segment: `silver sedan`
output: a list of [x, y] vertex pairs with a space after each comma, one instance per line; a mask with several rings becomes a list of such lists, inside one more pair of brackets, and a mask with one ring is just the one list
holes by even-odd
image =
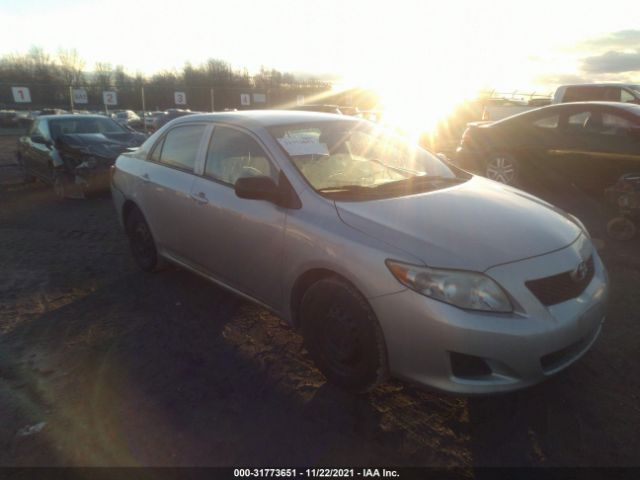
[[584, 226], [574, 217], [524, 192], [469, 174], [367, 121], [321, 113], [265, 111], [193, 115], [172, 121], [149, 138], [137, 151], [120, 155], [113, 170], [112, 193], [116, 210], [129, 238], [135, 260], [144, 271], [158, 270], [168, 260], [267, 308], [301, 330], [307, 350], [326, 377], [334, 383], [354, 391], [367, 391], [390, 375], [446, 391], [471, 394], [510, 391], [540, 382], [576, 361], [591, 347], [601, 331], [608, 293], [607, 274]]

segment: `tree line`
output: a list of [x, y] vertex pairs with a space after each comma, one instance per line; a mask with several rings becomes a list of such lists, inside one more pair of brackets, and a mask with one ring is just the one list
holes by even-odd
[[[186, 92], [187, 104], [184, 108], [211, 111], [212, 89], [216, 111], [226, 108], [266, 108], [295, 102], [299, 95], [311, 98], [331, 90], [331, 83], [322, 80], [297, 78], [293, 74], [263, 67], [253, 76], [245, 69], [234, 69], [229, 62], [213, 58], [199, 65], [186, 63], [182, 69], [160, 71], [148, 77], [140, 73], [131, 74], [120, 65], [113, 66], [109, 63], [97, 62], [91, 71], [87, 71], [87, 66], [76, 50], [60, 50], [55, 54], [50, 54], [39, 47], [33, 47], [25, 54], [10, 54], [0, 57], [0, 107], [28, 109], [53, 108], [70, 109], [70, 87], [86, 89], [89, 104], [76, 106], [76, 108], [102, 109], [102, 91], [113, 90], [117, 92], [118, 108], [141, 110], [143, 88], [146, 110], [174, 108], [174, 91]], [[28, 87], [31, 95], [31, 104], [15, 104], [11, 90], [12, 85]], [[257, 103], [251, 102], [249, 106], [241, 104], [240, 97], [242, 93], [246, 94], [261, 93], [266, 101]]]

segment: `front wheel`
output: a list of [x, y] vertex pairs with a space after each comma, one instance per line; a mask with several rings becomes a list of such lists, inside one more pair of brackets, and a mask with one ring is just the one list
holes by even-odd
[[24, 160], [20, 154], [18, 154], [17, 159], [17, 163], [19, 168], [23, 183], [31, 183], [35, 181], [35, 177], [29, 173], [29, 171], [26, 165]]
[[516, 160], [510, 155], [501, 153], [490, 155], [486, 163], [485, 172], [485, 176], [490, 179], [504, 184], [512, 186], [516, 184], [518, 179], [518, 166]]
[[312, 285], [303, 296], [300, 310], [302, 331], [305, 345], [315, 363], [329, 381], [350, 391], [361, 392], [369, 391], [388, 377], [388, 371], [386, 349], [382, 331], [374, 314], [364, 297], [352, 286], [339, 278], [326, 278]]

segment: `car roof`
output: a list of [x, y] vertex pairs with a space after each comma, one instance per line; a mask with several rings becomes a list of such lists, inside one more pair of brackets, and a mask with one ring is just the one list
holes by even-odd
[[256, 128], [262, 127], [266, 128], [274, 126], [294, 124], [299, 123], [339, 121], [352, 121], [356, 122], [359, 120], [348, 116], [341, 116], [330, 113], [290, 110], [255, 110], [251, 111], [223, 112], [216, 113], [194, 114], [176, 119], [174, 124], [198, 121], [204, 121], [211, 122], [215, 121]]
[[68, 119], [72, 119], [85, 118], [89, 119], [104, 118], [109, 118], [102, 115], [94, 114], [60, 114], [58, 115], [52, 114], [50, 115], [43, 115], [39, 116], [39, 119], [43, 119], [47, 120], [52, 119], [62, 119], [60, 120]]
[[630, 87], [637, 86], [637, 84], [631, 83], [609, 82], [611, 83], [592, 83], [570, 84], [560, 86], [565, 88], [570, 87], [625, 87], [623, 86]]
[[542, 107], [526, 111], [494, 122], [490, 125], [496, 125], [509, 122], [516, 119], [527, 118], [532, 115], [537, 115], [543, 112], [552, 112], [558, 110], [573, 110], [582, 106], [593, 107], [604, 107], [624, 110], [635, 115], [640, 115], [640, 105], [618, 102], [594, 101], [587, 101], [583, 102], [571, 102], [542, 106]]

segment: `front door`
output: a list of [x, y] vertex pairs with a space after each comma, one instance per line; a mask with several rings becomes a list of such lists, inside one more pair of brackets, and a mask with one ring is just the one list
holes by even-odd
[[191, 194], [196, 203], [190, 220], [191, 254], [198, 265], [225, 283], [251, 296], [276, 309], [280, 309], [282, 300], [281, 283], [283, 236], [287, 210], [267, 201], [243, 199], [236, 196], [234, 186], [237, 179], [246, 176], [269, 176], [277, 182], [279, 171], [257, 138], [245, 131], [227, 126], [216, 125], [208, 146], [203, 174], [194, 181]]

